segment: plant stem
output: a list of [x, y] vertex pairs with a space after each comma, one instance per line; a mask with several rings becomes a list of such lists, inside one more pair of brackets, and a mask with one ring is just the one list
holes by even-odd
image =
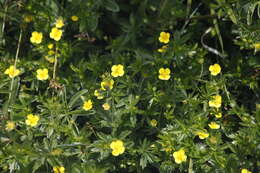
[[54, 68], [53, 73], [53, 79], [55, 82], [56, 75], [57, 61], [57, 53], [58, 47], [57, 49], [57, 45], [56, 43], [55, 56]]

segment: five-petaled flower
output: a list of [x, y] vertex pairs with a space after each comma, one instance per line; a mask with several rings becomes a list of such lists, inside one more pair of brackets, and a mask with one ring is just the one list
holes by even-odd
[[47, 80], [49, 77], [48, 73], [48, 69], [44, 68], [45, 69], [39, 69], [35, 72], [37, 72], [37, 79], [40, 80]]
[[212, 122], [209, 124], [207, 125], [212, 129], [219, 129], [220, 127], [220, 125], [214, 122]]
[[109, 110], [110, 109], [110, 105], [108, 103], [104, 103], [102, 106], [104, 110]]
[[20, 74], [20, 70], [15, 68], [15, 67], [16, 66], [12, 65], [7, 69], [6, 69], [4, 73], [8, 75], [9, 75], [10, 78], [13, 78], [19, 75]]
[[166, 32], [161, 32], [159, 37], [159, 41], [162, 43], [163, 43], [167, 44], [170, 40], [170, 33]]
[[83, 109], [87, 111], [91, 109], [92, 109], [93, 105], [92, 101], [90, 99], [86, 101], [85, 101], [83, 105]]
[[157, 125], [157, 120], [153, 119], [150, 121], [150, 125], [153, 127], [156, 127]]
[[120, 77], [124, 75], [124, 66], [120, 64], [116, 65], [113, 65], [111, 69], [112, 72], [111, 73], [112, 76], [115, 77]]
[[253, 173], [247, 169], [243, 169], [242, 168], [241, 173]]
[[15, 123], [12, 121], [7, 121], [5, 128], [6, 127], [5, 129], [8, 131], [12, 131], [15, 127]]
[[200, 139], [204, 139], [208, 137], [209, 137], [209, 133], [201, 131], [199, 132], [197, 132], [196, 135], [198, 135]]
[[79, 20], [78, 16], [74, 16], [76, 15], [72, 16], [71, 15], [71, 20], [75, 22]]
[[210, 65], [209, 70], [211, 73], [211, 75], [215, 76], [219, 74], [221, 72], [221, 68], [219, 64], [213, 64], [215, 65]]
[[176, 163], [179, 164], [186, 161], [187, 157], [184, 150], [182, 149], [180, 149], [180, 150], [173, 153], [173, 157], [174, 157]]
[[169, 68], [160, 68], [159, 71], [159, 77], [158, 75], [159, 79], [164, 80], [169, 80], [170, 78], [170, 74], [171, 72]]
[[64, 26], [64, 22], [62, 18], [61, 17], [57, 19], [55, 23], [56, 28], [62, 28]]
[[61, 38], [62, 34], [62, 30], [59, 29], [55, 27], [53, 28], [52, 29], [49, 35], [50, 37], [51, 38], [55, 40], [55, 41], [59, 41]]
[[25, 122], [28, 126], [34, 127], [38, 124], [39, 118], [40, 120], [39, 116], [31, 114], [29, 114], [28, 113], [27, 118]]
[[60, 166], [57, 166], [53, 167], [53, 169], [54, 173], [65, 173], [65, 168], [62, 166], [58, 167]]
[[220, 108], [221, 106], [222, 101], [222, 97], [219, 95], [214, 95], [216, 96], [212, 96], [212, 100], [209, 101], [209, 106], [211, 107]]
[[125, 149], [123, 142], [124, 141], [118, 140], [114, 141], [112, 141], [110, 145], [110, 147], [112, 150], [112, 154], [113, 156], [117, 156], [124, 153]]
[[113, 89], [114, 81], [113, 79], [106, 79], [102, 81], [101, 84], [101, 89], [104, 90], [108, 90], [109, 88], [109, 90]]
[[39, 44], [42, 42], [43, 34], [41, 32], [37, 32], [36, 31], [32, 32], [32, 34], [30, 38], [31, 43]]

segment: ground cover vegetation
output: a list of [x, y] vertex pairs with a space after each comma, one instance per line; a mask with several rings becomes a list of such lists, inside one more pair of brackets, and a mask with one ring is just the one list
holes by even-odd
[[169, 173], [258, 173], [260, 165], [260, 140], [259, 135], [260, 105], [260, 90], [259, 86], [260, 68], [260, 2], [255, 0], [83, 0], [0, 0], [0, 173], [117, 173], [121, 172], [144, 173], [156, 172]]

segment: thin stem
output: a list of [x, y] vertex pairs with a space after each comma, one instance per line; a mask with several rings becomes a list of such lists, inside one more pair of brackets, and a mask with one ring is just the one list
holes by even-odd
[[56, 75], [57, 61], [57, 53], [58, 47], [57, 49], [57, 45], [56, 43], [55, 56], [54, 68], [53, 73], [53, 79], [55, 82]]

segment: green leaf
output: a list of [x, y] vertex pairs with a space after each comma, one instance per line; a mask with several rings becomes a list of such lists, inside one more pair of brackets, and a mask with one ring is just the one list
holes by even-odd
[[70, 109], [73, 108], [73, 107], [80, 97], [88, 92], [88, 90], [86, 89], [84, 89], [78, 92], [74, 95], [72, 97], [68, 104], [68, 106]]
[[120, 10], [120, 9], [117, 3], [113, 0], [105, 0], [104, 3], [105, 8], [110, 11], [115, 12], [119, 12]]

